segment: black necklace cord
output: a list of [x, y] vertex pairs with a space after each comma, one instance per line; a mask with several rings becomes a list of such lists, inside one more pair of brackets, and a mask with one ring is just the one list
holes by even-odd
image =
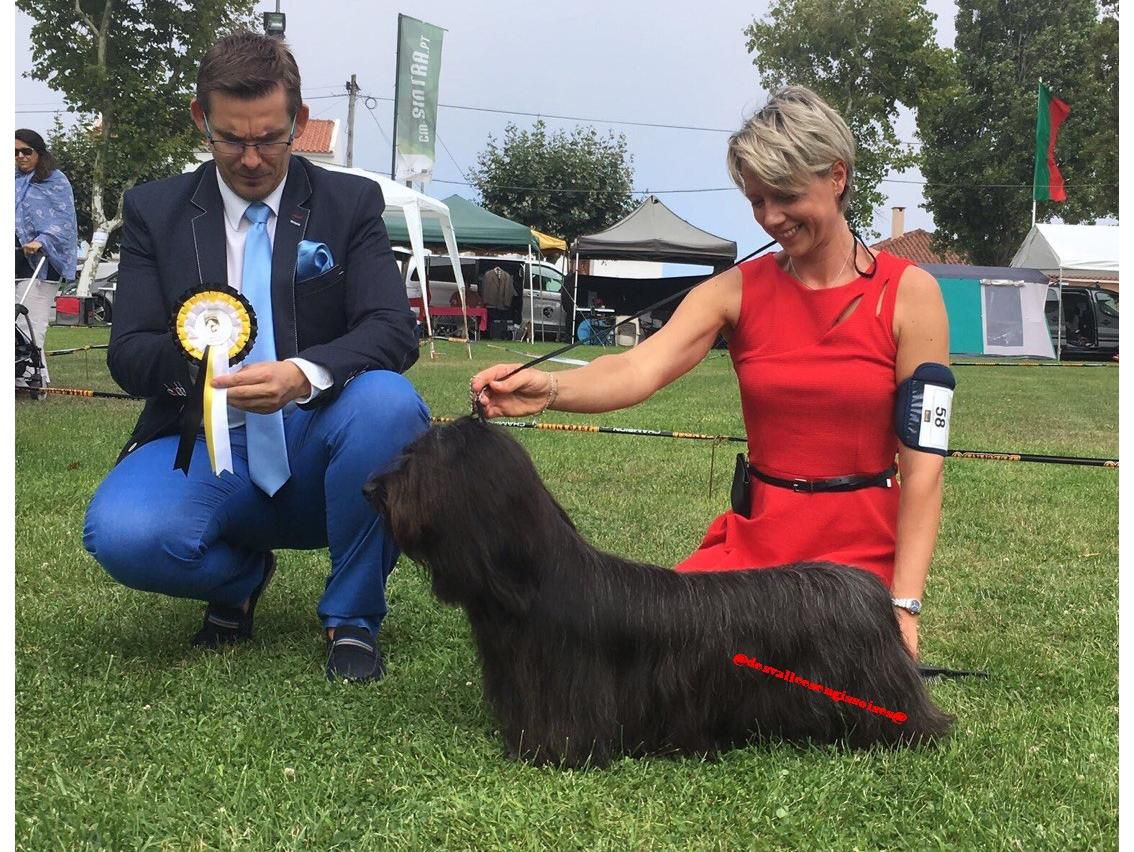
[[[860, 276], [868, 278], [873, 278], [877, 271], [877, 257], [854, 228], [850, 226], [850, 231], [855, 242], [854, 257], [854, 264], [855, 270]], [[871, 258], [871, 262], [867, 270], [860, 270], [858, 266], [858, 258], [857, 245], [861, 244], [863, 248]]]

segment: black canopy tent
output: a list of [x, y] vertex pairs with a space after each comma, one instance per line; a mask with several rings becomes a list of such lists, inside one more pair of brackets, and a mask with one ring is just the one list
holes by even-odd
[[[656, 196], [650, 195], [632, 212], [607, 230], [578, 238], [570, 248], [574, 258], [574, 281], [571, 311], [573, 331], [577, 326], [579, 291], [579, 261], [586, 259], [648, 261], [711, 266], [716, 273], [735, 263], [737, 249], [736, 242], [723, 239], [694, 226], [674, 213]], [[600, 293], [608, 305], [616, 305], [619, 312], [632, 313], [681, 288], [675, 279], [628, 279], [584, 276], [584, 285], [587, 293]], [[688, 278], [681, 280], [683, 286], [688, 286]]]
[[606, 230], [593, 235], [578, 237], [571, 250], [578, 259], [637, 260], [712, 266], [717, 271], [726, 268], [735, 261], [737, 248], [736, 243], [716, 236], [696, 227], [675, 214], [656, 196], [650, 195], [633, 211], [620, 221]]

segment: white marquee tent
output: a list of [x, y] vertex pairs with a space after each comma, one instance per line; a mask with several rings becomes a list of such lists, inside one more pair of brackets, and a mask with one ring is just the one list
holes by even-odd
[[[1059, 289], [1059, 327], [1063, 325], [1063, 286], [1065, 282], [1093, 283], [1116, 288], [1119, 278], [1119, 261], [1120, 231], [1117, 225], [1095, 225], [1038, 223], [1033, 225], [1011, 263], [1011, 267], [1038, 269], [1050, 278]], [[1056, 357], [1061, 357], [1062, 339], [1060, 335]]]
[[1119, 255], [1120, 237], [1119, 226], [1095, 225], [1035, 224], [1031, 229], [1011, 262], [1011, 267], [1039, 269], [1053, 279], [1102, 281], [1116, 281], [1119, 276]]
[[[375, 172], [358, 168], [330, 165], [322, 165], [328, 170], [356, 175], [378, 183], [385, 201], [387, 214], [394, 212], [400, 213], [405, 220], [412, 251], [412, 264], [417, 273], [418, 281], [427, 282], [422, 220], [435, 219], [440, 227], [454, 272], [464, 321], [464, 328], [468, 329], [468, 321], [464, 282], [455, 235], [448, 206], [443, 202], [425, 195]], [[428, 309], [422, 308], [432, 346], [432, 331]], [[423, 306], [429, 302], [423, 295]]]

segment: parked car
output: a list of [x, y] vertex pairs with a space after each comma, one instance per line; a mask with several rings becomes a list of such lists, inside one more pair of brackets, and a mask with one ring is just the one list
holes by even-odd
[[1119, 347], [1118, 293], [1099, 287], [1063, 286], [1063, 298], [1062, 327], [1059, 321], [1059, 288], [1053, 285], [1048, 291], [1045, 312], [1053, 345], [1058, 348], [1061, 344], [1063, 357], [1112, 357], [1117, 354]]
[[[56, 305], [51, 305], [49, 323], [71, 324], [82, 323], [111, 324], [118, 272], [118, 259], [114, 258], [100, 262], [96, 270], [95, 279], [91, 283], [91, 301], [78, 315], [66, 315], [72, 318], [65, 323], [57, 314]], [[58, 295], [73, 298], [77, 291], [77, 277], [76, 280], [62, 285]]]
[[97, 322], [111, 325], [118, 273], [116, 267], [114, 272], [104, 278], [97, 278], [92, 284], [92, 293], [93, 303], [91, 311], [92, 319]]
[[[479, 284], [486, 272], [498, 266], [511, 276], [515, 298], [509, 312], [503, 317], [494, 316], [493, 320], [506, 321], [521, 326], [531, 322], [534, 307], [534, 327], [537, 338], [558, 340], [565, 327], [561, 293], [564, 283], [564, 274], [554, 266], [543, 261], [533, 259], [530, 264], [525, 256], [494, 256], [460, 255], [462, 276], [468, 289], [466, 295], [475, 293], [479, 296]], [[454, 272], [449, 256], [433, 254], [426, 257], [431, 307], [452, 307], [457, 289]], [[405, 279], [407, 294], [410, 298], [421, 298], [421, 285], [411, 264], [406, 264]]]

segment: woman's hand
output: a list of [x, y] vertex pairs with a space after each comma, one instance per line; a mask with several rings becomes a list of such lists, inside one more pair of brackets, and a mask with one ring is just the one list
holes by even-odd
[[916, 662], [918, 659], [918, 621], [919, 617], [913, 615], [907, 610], [900, 608], [895, 608], [902, 637], [911, 655]]
[[26, 256], [31, 256], [42, 250], [42, 243], [37, 240], [32, 240], [21, 247]]
[[524, 369], [507, 379], [500, 379], [517, 368], [520, 364], [499, 364], [488, 368], [475, 375], [470, 382], [470, 395], [474, 400], [479, 397], [486, 417], [491, 418], [503, 416], [525, 416], [539, 413], [544, 409], [551, 393], [552, 383], [550, 374], [538, 370]]

